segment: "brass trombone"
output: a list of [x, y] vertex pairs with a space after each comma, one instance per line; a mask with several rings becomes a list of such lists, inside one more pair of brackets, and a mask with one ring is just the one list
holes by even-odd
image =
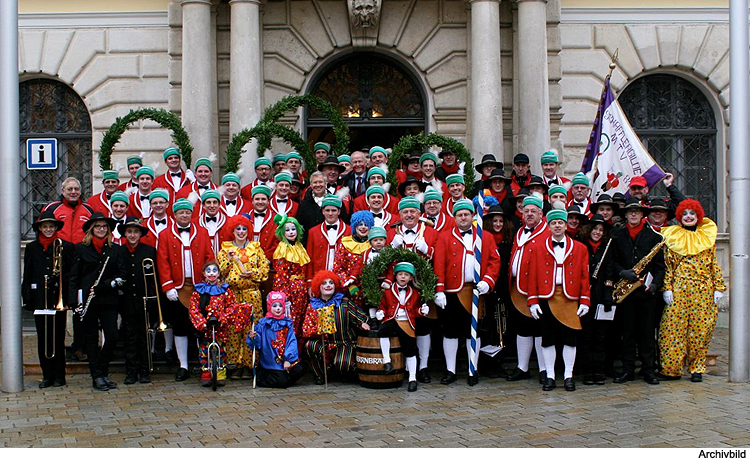
[[[160, 303], [158, 283], [156, 276], [156, 272], [153, 259], [149, 258], [145, 258], [142, 262], [142, 270], [144, 281], [144, 287], [145, 287], [143, 300], [146, 334], [147, 351], [149, 367], [149, 371], [153, 371], [153, 361], [151, 352], [152, 342], [156, 332], [161, 332], [166, 331], [167, 327], [163, 320], [162, 312]], [[158, 311], [158, 325], [154, 328], [150, 327], [150, 322], [148, 308], [148, 301], [155, 298]], [[153, 280], [155, 293], [152, 297], [149, 294], [149, 276]]]
[[[56, 327], [55, 322], [56, 316], [56, 312], [68, 309], [63, 304], [62, 290], [63, 288], [62, 265], [62, 254], [63, 246], [61, 238], [57, 238], [53, 242], [52, 254], [53, 252], [52, 278], [57, 277], [58, 281], [58, 298], [56, 306], [51, 310], [48, 306], [49, 275], [44, 275], [44, 310], [39, 313], [44, 315], [44, 323], [45, 345], [44, 350], [45, 358], [50, 359], [54, 358], [56, 354]], [[49, 335], [50, 321], [52, 329], [52, 342], [51, 347], [48, 343], [47, 335]]]

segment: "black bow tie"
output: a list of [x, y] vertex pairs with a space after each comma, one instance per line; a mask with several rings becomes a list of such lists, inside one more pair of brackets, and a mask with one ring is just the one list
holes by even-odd
[[276, 199], [277, 203], [286, 203], [288, 202], [288, 198], [278, 198]]
[[556, 245], [557, 246], [561, 248], [564, 248], [566, 242], [562, 241], [557, 242], [559, 241], [552, 240], [553, 249]]
[[111, 198], [111, 194], [105, 194], [106, 198], [109, 200]]
[[177, 177], [181, 176], [181, 171], [179, 172], [170, 172], [170, 175], [173, 177]]
[[328, 230], [337, 230], [338, 226], [338, 224], [328, 225], [327, 223], [326, 228]]
[[235, 200], [225, 200], [225, 203], [228, 205], [235, 205], [236, 207], [237, 202], [236, 198]]
[[374, 213], [372, 214], [374, 218], [378, 218], [382, 219], [383, 217], [383, 213], [381, 212], [379, 213]]
[[166, 218], [159, 220], [160, 219], [155, 219], [154, 223], [157, 225], [165, 225], [167, 223], [167, 219]]
[[416, 234], [416, 232], [412, 229], [406, 229], [404, 232], [404, 234]]
[[523, 232], [526, 233], [531, 233], [535, 230], [532, 228], [524, 228]]
[[580, 210], [582, 210], [584, 209], [584, 205], [583, 202], [574, 202], [575, 205], [579, 207]]
[[146, 200], [150, 199], [148, 195], [141, 195], [140, 198], [141, 201]]
[[408, 289], [407, 288], [405, 285], [404, 287], [398, 286], [398, 291], [400, 292], [404, 292]]
[[198, 189], [202, 189], [204, 190], [209, 189], [209, 185], [198, 185], [197, 187]]
[[425, 218], [435, 223], [438, 221], [438, 217], [436, 216], [432, 216], [426, 215]]
[[218, 220], [218, 218], [216, 216], [210, 217], [207, 216], [205, 219], [206, 222], [217, 222]]
[[114, 220], [119, 224], [124, 224], [125, 222], [125, 218], [121, 219], [117, 220]]
[[254, 215], [257, 217], [265, 218], [265, 212], [260, 212], [254, 211]]
[[556, 179], [552, 179], [548, 181], [548, 185], [551, 184], [558, 184], [558, 180]]
[[461, 235], [464, 236], [471, 234], [472, 234], [473, 229], [472, 231], [472, 229], [467, 229], [469, 230], [463, 231], [462, 230]]
[[181, 233], [190, 233], [190, 228], [189, 226], [187, 227], [178, 227], [178, 231]]

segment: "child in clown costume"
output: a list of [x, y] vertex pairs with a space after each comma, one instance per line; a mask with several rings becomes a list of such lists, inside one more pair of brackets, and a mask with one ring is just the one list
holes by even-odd
[[664, 380], [677, 380], [681, 378], [685, 364], [693, 382], [702, 382], [702, 374], [706, 372], [706, 356], [716, 323], [718, 312], [717, 304], [727, 289], [716, 256], [717, 225], [711, 220], [704, 217], [704, 210], [697, 200], [687, 199], [680, 202], [676, 212], [676, 218], [679, 224], [662, 228], [661, 232], [665, 238], [664, 259], [665, 271], [663, 296], [666, 306], [660, 325], [659, 338], [660, 359], [662, 367], [660, 378]]
[[304, 230], [295, 218], [277, 214], [274, 218], [277, 228], [275, 234], [279, 241], [278, 245], [273, 255], [273, 268], [275, 272], [273, 283], [273, 289], [284, 293], [290, 305], [289, 316], [292, 320], [295, 332], [301, 336], [302, 322], [307, 303], [308, 294], [305, 282], [305, 269], [311, 259], [301, 241]]
[[[218, 263], [209, 260], [203, 267], [204, 282], [196, 283], [190, 302], [189, 314], [192, 323], [196, 330], [201, 333], [199, 358], [202, 368], [201, 382], [203, 386], [211, 386], [211, 375], [208, 368], [207, 357], [207, 348], [212, 339], [212, 323], [216, 328], [216, 339], [222, 349], [221, 360], [226, 363], [225, 341], [232, 328], [244, 328], [252, 319], [252, 305], [238, 303], [233, 292], [226, 283], [222, 283]], [[217, 380], [222, 381], [226, 378], [225, 369], [220, 369]]]
[[[252, 225], [249, 219], [242, 215], [236, 215], [227, 222], [228, 234], [234, 239], [222, 243], [217, 259], [222, 275], [236, 296], [238, 302], [251, 304], [253, 312], [253, 322], [262, 317], [262, 299], [259, 285], [268, 279], [269, 271], [269, 264], [264, 252], [259, 243], [249, 239], [249, 235]], [[251, 322], [247, 322], [244, 326], [237, 326], [228, 333], [226, 344], [231, 379], [241, 378], [244, 372], [247, 379], [251, 377], [253, 371], [243, 372], [252, 366], [251, 353], [247, 352], [245, 341]]]
[[350, 221], [352, 235], [343, 237], [341, 241], [337, 244], [334, 256], [333, 272], [337, 275], [354, 303], [361, 307], [364, 303], [362, 294], [360, 281], [364, 266], [363, 254], [371, 247], [368, 238], [369, 231], [374, 225], [373, 213], [369, 211], [358, 211], [353, 214]]
[[296, 382], [304, 373], [304, 368], [300, 363], [296, 336], [292, 321], [287, 315], [288, 303], [283, 292], [273, 291], [268, 294], [267, 301], [267, 313], [265, 317], [260, 319], [253, 330], [249, 332], [246, 342], [249, 348], [258, 350], [258, 385], [262, 387], [279, 388], [287, 388]]

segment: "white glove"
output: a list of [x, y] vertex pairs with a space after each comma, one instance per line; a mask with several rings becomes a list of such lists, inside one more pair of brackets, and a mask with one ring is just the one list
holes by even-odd
[[196, 180], [193, 171], [189, 169], [188, 168], [185, 172], [185, 175], [188, 180], [190, 183], [194, 183]]
[[387, 290], [391, 288], [391, 285], [386, 282], [384, 282], [380, 285], [382, 289]]
[[176, 289], [172, 289], [168, 291], [167, 290], [166, 295], [167, 299], [174, 302], [178, 301], [178, 293]]
[[582, 316], [588, 312], [590, 308], [589, 307], [589, 306], [584, 304], [580, 304], [578, 310], [577, 309], [577, 314], [579, 317]]
[[484, 281], [480, 281], [480, 282], [476, 284], [476, 288], [479, 294], [479, 295], [483, 295], [489, 292], [490, 288], [489, 284], [488, 284]]
[[663, 292], [663, 299], [665, 303], [667, 306], [671, 306], [673, 304], [674, 300], [673, 291], [668, 290]]
[[122, 278], [118, 277], [111, 282], [111, 286], [112, 288], [124, 286], [123, 285], [125, 281]]
[[353, 283], [354, 281], [353, 279], [349, 279], [344, 283], [344, 287], [347, 287]]
[[425, 303], [426, 304], [422, 304], [420, 308], [420, 314], [423, 314], [421, 315], [426, 316], [429, 312], [429, 306]]
[[380, 310], [377, 310], [375, 314], [375, 318], [380, 321], [382, 321], [383, 320], [385, 316], [384, 311]]
[[542, 312], [541, 308], [538, 304], [534, 304], [529, 308], [533, 318], [537, 320], [539, 320], [541, 316]]
[[426, 255], [428, 252], [428, 246], [426, 242], [422, 237], [415, 242], [415, 249], [420, 252]]
[[391, 243], [391, 247], [393, 248], [397, 248], [402, 247], [404, 242], [403, 238], [400, 234], [396, 234], [393, 239]]
[[445, 293], [443, 292], [437, 292], [435, 296], [435, 304], [442, 309], [444, 309], [447, 303]]
[[720, 300], [724, 297], [724, 293], [719, 291], [714, 291], [714, 303], [717, 304], [718, 304]]

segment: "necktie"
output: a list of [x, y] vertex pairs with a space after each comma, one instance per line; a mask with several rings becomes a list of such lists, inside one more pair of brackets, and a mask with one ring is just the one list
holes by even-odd
[[108, 201], [111, 197], [111, 194], [105, 194]]
[[146, 200], [150, 199], [148, 195], [141, 195], [140, 198], [141, 201]]
[[416, 232], [415, 231], [411, 229], [408, 229], [404, 231], [404, 234], [416, 234]]
[[362, 176], [358, 176], [360, 177], [356, 177], [356, 185], [355, 192], [358, 196], [362, 194], [363, 192], [363, 180]]
[[155, 219], [155, 221], [154, 221], [156, 225], [165, 225], [167, 221], [167, 219], [165, 218], [160, 220], [159, 219]]
[[337, 230], [338, 226], [338, 224], [329, 225], [327, 224], [326, 226], [327, 230]]
[[235, 205], [236, 207], [237, 202], [236, 198], [235, 200], [225, 200], [225, 203], [228, 205]]
[[217, 222], [217, 218], [216, 216], [210, 217], [207, 216], [205, 219], [206, 222]]
[[181, 233], [188, 233], [190, 232], [190, 228], [189, 226], [187, 227], [178, 227], [178, 231]]
[[378, 218], [382, 219], [383, 217], [383, 213], [381, 212], [379, 213], [374, 213], [372, 214], [374, 218]]
[[472, 234], [472, 230], [470, 228], [469, 230], [463, 231], [461, 232], [462, 236], [463, 236], [467, 235]]
[[177, 177], [181, 176], [181, 171], [179, 172], [170, 172], [170, 175], [173, 177]]
[[553, 239], [552, 244], [553, 242], [553, 247], [557, 246], [561, 248], [564, 248], [565, 243], [562, 241], [554, 241]]
[[533, 232], [534, 229], [532, 228], [524, 228], [524, 233], [529, 233]]

